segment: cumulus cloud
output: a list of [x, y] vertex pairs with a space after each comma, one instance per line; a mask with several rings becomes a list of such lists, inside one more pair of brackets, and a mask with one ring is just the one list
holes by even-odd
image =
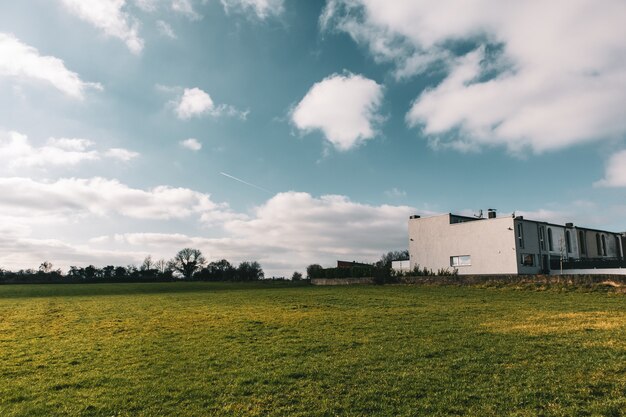
[[4, 268], [11, 270], [16, 270], [30, 268], [36, 269], [44, 261], [52, 261], [54, 269], [59, 268], [66, 272], [70, 266], [105, 265], [119, 265], [138, 264], [149, 254], [145, 252], [125, 250], [111, 250], [91, 247], [87, 245], [80, 245], [72, 244], [56, 239], [45, 239], [19, 236], [14, 238], [0, 233], [0, 265]]
[[37, 80], [49, 83], [57, 89], [72, 98], [83, 99], [86, 89], [93, 88], [102, 91], [102, 86], [97, 83], [83, 82], [78, 74], [67, 69], [63, 61], [56, 57], [40, 55], [37, 49], [22, 42], [12, 34], [0, 33], [0, 76], [13, 77], [17, 79]]
[[179, 142], [180, 146], [193, 151], [199, 151], [202, 147], [202, 145], [197, 139], [193, 138], [188, 138], [190, 139], [183, 140]]
[[220, 0], [227, 13], [231, 10], [237, 10], [245, 12], [252, 12], [257, 17], [264, 20], [270, 16], [279, 16], [284, 10], [284, 0]]
[[[338, 259], [375, 261], [384, 251], [406, 247], [406, 221], [416, 211], [409, 206], [374, 205], [362, 204], [340, 195], [313, 196], [303, 192], [287, 192], [276, 194], [264, 203], [246, 213], [235, 212], [226, 205], [213, 202], [208, 195], [191, 189], [162, 186], [149, 189], [134, 188], [112, 179], [96, 178], [85, 179], [65, 178], [54, 181], [37, 181], [27, 178], [12, 177], [0, 180], [0, 262], [22, 268], [33, 265], [26, 262], [49, 260], [55, 264], [71, 265], [84, 263], [109, 264], [123, 258], [123, 264], [132, 261], [125, 255], [136, 254], [170, 258], [180, 248], [188, 246], [200, 248], [210, 259], [226, 258], [231, 261], [258, 260], [270, 275], [289, 275], [296, 269], [303, 270], [309, 263], [321, 263], [330, 267]], [[198, 222], [204, 225], [204, 236], [152, 231], [141, 233], [114, 232], [110, 235], [85, 237], [85, 241], [79, 244], [50, 239], [37, 233], [41, 230], [64, 230], [68, 224], [88, 224], [95, 229], [101, 223], [109, 226], [112, 216], [136, 219], [134, 224], [155, 227], [159, 221], [177, 220], [190, 222], [196, 230]], [[33, 254], [25, 258], [18, 253], [23, 246], [25, 252], [31, 246]], [[151, 220], [141, 224], [138, 220]]]
[[[389, 2], [382, 0], [330, 0], [320, 18], [323, 28], [347, 32], [357, 42], [366, 46], [376, 59], [394, 64], [396, 77], [400, 79], [421, 73], [441, 70], [446, 75], [440, 84], [421, 93], [415, 100], [406, 117], [408, 125], [421, 128], [426, 135], [440, 144], [463, 150], [479, 149], [484, 146], [504, 146], [516, 154], [527, 148], [537, 152], [559, 149], [585, 142], [612, 139], [624, 135], [626, 124], [622, 109], [626, 107], [626, 42], [626, 28], [622, 23], [626, 13], [626, 3], [619, 0], [607, 1], [600, 8], [591, 0], [572, 2], [565, 0], [543, 3], [490, 0], [454, 1]], [[473, 46], [468, 54], [458, 54], [460, 44]]]
[[182, 95], [178, 100], [174, 102], [175, 110], [178, 117], [183, 120], [187, 120], [193, 117], [199, 117], [205, 115], [209, 115], [214, 117], [225, 116], [235, 116], [245, 120], [248, 113], [247, 111], [241, 111], [230, 105], [221, 104], [216, 106], [213, 100], [208, 93], [199, 88], [185, 88]]
[[[144, 45], [144, 41], [139, 35], [139, 24], [137, 20], [125, 11], [126, 0], [61, 0], [68, 11], [102, 31], [108, 36], [114, 37], [124, 41], [129, 50], [136, 54], [141, 52]], [[145, 7], [149, 7], [149, 2], [139, 2]]]
[[29, 178], [17, 177], [0, 177], [0, 193], [3, 197], [0, 201], [0, 212], [11, 213], [17, 216], [56, 215], [78, 216], [85, 215], [105, 216], [116, 215], [139, 219], [179, 219], [202, 214], [215, 210], [228, 211], [225, 205], [212, 202], [209, 195], [185, 188], [161, 186], [146, 190], [133, 188], [116, 180], [96, 177], [88, 179], [64, 178], [54, 181], [37, 181]]
[[337, 149], [343, 151], [353, 148], [376, 135], [376, 127], [382, 120], [379, 110], [383, 96], [383, 87], [374, 81], [359, 75], [350, 74], [344, 75], [333, 74], [312, 86], [305, 96], [294, 109], [291, 115], [292, 121], [296, 127], [304, 132], [309, 132], [315, 130], [321, 130], [328, 141]]
[[600, 187], [626, 187], [626, 149], [612, 155], [607, 162], [604, 178], [596, 182], [594, 185]]
[[289, 275], [296, 269], [302, 270], [311, 263], [320, 263], [330, 267], [339, 259], [376, 261], [384, 251], [405, 248], [407, 243], [406, 223], [409, 215], [415, 210], [407, 206], [369, 205], [354, 202], [344, 196], [332, 195], [316, 197], [300, 192], [285, 192], [277, 194], [261, 205], [255, 208], [250, 215], [235, 217], [221, 222], [226, 237], [211, 238], [181, 234], [155, 233], [126, 233], [110, 236], [108, 241], [99, 237], [101, 244], [111, 243], [128, 244], [134, 248], [158, 254], [171, 252], [176, 248], [190, 246], [199, 248], [212, 259], [226, 258], [233, 262], [253, 259], [258, 260], [270, 275]]
[[103, 152], [92, 149], [94, 142], [86, 139], [76, 138], [49, 138], [43, 146], [33, 146], [26, 135], [12, 131], [5, 134], [0, 134], [0, 161], [4, 170], [12, 171], [22, 168], [43, 168], [57, 166], [74, 166], [82, 162], [98, 160], [103, 156], [127, 161], [137, 156], [138, 153], [120, 148], [113, 148]]

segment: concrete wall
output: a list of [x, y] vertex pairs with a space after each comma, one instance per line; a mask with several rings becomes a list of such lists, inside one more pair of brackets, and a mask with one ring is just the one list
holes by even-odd
[[310, 281], [312, 285], [326, 285], [330, 286], [341, 285], [370, 284], [374, 284], [374, 278], [368, 277], [362, 278], [314, 278]]
[[442, 268], [452, 270], [450, 263], [450, 256], [462, 256], [469, 255], [471, 259], [471, 266], [457, 266], [459, 275], [474, 274], [518, 274], [518, 269], [514, 225], [514, 220], [510, 217], [504, 217], [493, 219], [486, 219], [450, 224], [450, 214], [432, 217], [409, 219], [409, 243], [410, 265], [411, 269], [417, 267], [431, 269], [435, 271]]
[[621, 275], [626, 276], [626, 268], [601, 268], [597, 269], [568, 269], [563, 271], [563, 274], [560, 273], [560, 270], [554, 270], [550, 272], [551, 275]]

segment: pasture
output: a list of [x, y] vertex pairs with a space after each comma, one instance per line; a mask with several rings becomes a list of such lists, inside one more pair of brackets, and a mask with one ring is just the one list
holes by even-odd
[[520, 416], [626, 416], [626, 296], [612, 293], [552, 290], [540, 291], [499, 288], [404, 286], [316, 287], [266, 283], [238, 284], [181, 282], [144, 284], [0, 285], [0, 416], [82, 415], [87, 416], [192, 416], [210, 415], [293, 416], [433, 415]]

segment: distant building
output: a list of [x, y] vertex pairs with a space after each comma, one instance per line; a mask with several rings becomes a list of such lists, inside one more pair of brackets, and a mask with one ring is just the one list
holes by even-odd
[[393, 270], [397, 272], [407, 272], [411, 271], [410, 260], [408, 259], [406, 260], [400, 260], [392, 261], [392, 270]]
[[562, 264], [578, 264], [584, 269], [626, 266], [624, 262], [624, 244], [625, 236], [619, 233], [575, 226], [571, 223], [561, 225], [525, 219], [521, 216], [497, 217], [495, 211], [490, 210], [487, 218], [479, 218], [448, 214], [425, 218], [413, 215], [409, 220], [409, 242], [410, 268], [420, 267], [436, 271], [443, 268], [457, 269], [459, 274], [531, 274], [546, 273], [560, 269]]
[[371, 265], [373, 264], [361, 263], [354, 261], [344, 261], [338, 260], [337, 263], [337, 268], [346, 269], [356, 267], [365, 267], [369, 268], [373, 266]]

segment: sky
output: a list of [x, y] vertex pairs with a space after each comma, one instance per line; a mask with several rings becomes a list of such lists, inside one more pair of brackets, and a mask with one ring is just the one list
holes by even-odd
[[36, 268], [45, 260], [57, 267], [140, 264], [145, 257], [170, 259], [183, 247], [199, 248], [208, 260], [259, 261], [267, 276], [288, 276], [314, 262], [331, 267], [338, 259], [372, 263], [386, 251], [407, 249], [409, 214], [431, 215], [450, 212], [472, 215], [493, 207], [503, 217], [515, 213], [532, 219], [626, 232], [626, 24], [625, 1], [555, 0], [550, 2], [501, 0], [451, 1], [319, 0], [31, 0], [0, 3], [0, 269]]

